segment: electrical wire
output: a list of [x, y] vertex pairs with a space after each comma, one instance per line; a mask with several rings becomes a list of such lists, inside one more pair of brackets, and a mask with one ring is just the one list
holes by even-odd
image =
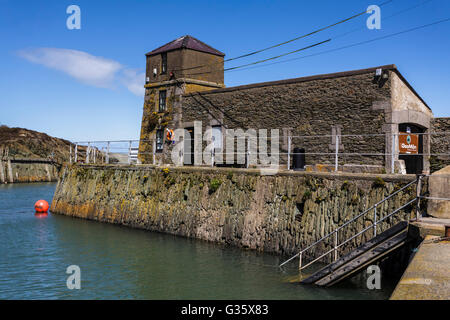
[[[286, 41], [258, 50], [232, 58], [226, 59], [222, 62], [227, 62], [239, 59], [257, 54], [277, 47], [293, 42], [312, 35], [316, 34], [320, 32], [341, 24], [356, 18], [360, 16], [369, 12], [370, 11], [366, 10], [347, 18], [332, 24], [313, 31], [308, 33]], [[196, 69], [212, 65], [220, 63], [212, 63], [214, 64], [201, 65], [187, 68], [177, 69], [171, 71], [182, 71]], [[384, 6], [395, 0], [389, 0], [380, 4], [379, 7]]]
[[244, 65], [224, 69], [224, 71], [227, 71], [236, 69], [252, 65], [257, 64], [275, 59], [288, 55], [302, 51], [306, 50], [310, 48], [315, 47], [317, 46], [328, 42], [332, 40], [330, 39], [326, 39], [328, 40], [322, 41], [320, 42], [306, 47], [299, 49], [286, 53], [276, 56], [262, 60], [251, 63]]
[[[377, 41], [407, 33], [428, 27], [442, 23], [450, 20], [450, 18], [437, 21], [424, 25], [419, 26], [402, 31], [364, 41], [330, 50], [324, 51], [309, 55], [292, 59], [285, 60], [262, 65], [244, 68], [245, 67], [252, 64], [262, 63], [264, 60], [258, 61], [253, 63], [235, 67], [224, 70], [220, 70], [215, 72], [232, 71], [230, 72], [236, 71], [253, 69], [255, 68], [272, 65], [280, 63], [288, 62], [305, 58], [309, 57], [316, 56], [341, 50], [365, 44]], [[311, 46], [296, 50], [297, 52], [312, 47]], [[264, 61], [275, 59], [278, 57], [274, 57], [267, 59]], [[287, 53], [280, 56], [283, 56], [293, 53], [295, 52]], [[206, 73], [197, 73], [190, 75], [204, 74]], [[327, 42], [331, 39], [321, 42], [323, 43]], [[206, 72], [209, 73], [214, 73], [212, 72]], [[312, 46], [319, 45], [317, 44]], [[402, 11], [405, 12], [406, 10]]]
[[[389, 16], [385, 17], [382, 18], [383, 21], [388, 20], [391, 18], [404, 13], [412, 10], [416, 8], [432, 1], [435, 1], [433, 0], [427, 0], [412, 6], [396, 12]], [[337, 39], [345, 36], [352, 33], [363, 30], [366, 30], [366, 27], [360, 27], [362, 28], [357, 28], [339, 35], [338, 35], [332, 38], [335, 39]]]
[[437, 21], [402, 31], [383, 36], [368, 40], [352, 44], [329, 50], [316, 53], [305, 56], [290, 59], [281, 61], [274, 62], [258, 66], [255, 66], [233, 71], [240, 71], [253, 69], [277, 64], [282, 63], [294, 61], [306, 58], [325, 54], [357, 46], [362, 45], [373, 42], [396, 36], [414, 31], [425, 28], [442, 23], [446, 22], [450, 20], [450, 17], [442, 20]]
[[[284, 54], [278, 56], [239, 66], [230, 68], [217, 70], [215, 71], [203, 72], [188, 74], [185, 76], [191, 76], [195, 75], [208, 74], [227, 71], [231, 71], [237, 69], [246, 68], [241, 70], [248, 70], [253, 69], [259, 67], [267, 66], [276, 64], [295, 60], [322, 54], [343, 49], [347, 47], [343, 47], [334, 49], [320, 53], [310, 55], [302, 57], [276, 62], [271, 63], [260, 66], [245, 68], [246, 67], [276, 59], [278, 58], [310, 48], [311, 46], [304, 48], [300, 49]], [[427, 0], [420, 3], [397, 12], [385, 18], [385, 20], [406, 12], [409, 11], [434, 0]], [[340, 35], [339, 35], [320, 43], [321, 44], [344, 36], [357, 31], [361, 30], [361, 28], [358, 28]], [[369, 42], [383, 39], [381, 37], [375, 39], [369, 40]], [[358, 43], [350, 46], [355, 46], [364, 44], [364, 42]], [[385, 37], [390, 37], [398, 34], [392, 34]], [[407, 32], [414, 31], [412, 30], [407, 30], [401, 33]], [[425, 27], [424, 25], [420, 27]]]
[[190, 76], [204, 74], [217, 72], [221, 72], [233, 70], [246, 67], [248, 66], [257, 64], [265, 62], [272, 60], [295, 53], [302, 51], [321, 45], [330, 41], [332, 39], [328, 39], [323, 41], [292, 51], [276, 56], [265, 59], [250, 63], [234, 67], [231, 67], [226, 69], [207, 72], [203, 72], [197, 73], [188, 74], [185, 76]]

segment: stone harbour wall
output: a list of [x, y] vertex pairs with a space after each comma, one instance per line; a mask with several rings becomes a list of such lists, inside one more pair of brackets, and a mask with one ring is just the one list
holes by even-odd
[[[272, 176], [261, 176], [258, 170], [197, 168], [160, 168], [152, 167], [72, 165], [63, 168], [51, 206], [52, 213], [61, 214], [155, 231], [280, 254], [292, 254], [330, 232], [343, 223], [414, 179], [411, 175], [336, 174], [332, 173], [282, 172]], [[414, 184], [377, 209], [379, 218], [416, 196]], [[342, 231], [340, 238], [347, 237], [370, 223], [374, 216], [370, 215]], [[379, 227], [380, 231], [400, 220], [414, 215], [414, 208], [410, 207]], [[349, 243], [348, 249], [359, 243], [360, 239], [353, 243]]]
[[[450, 166], [446, 166], [446, 167], [433, 173], [429, 178], [429, 196], [432, 198], [450, 199]], [[450, 201], [444, 200], [430, 199], [427, 204], [427, 214], [432, 217], [444, 219], [450, 219]]]

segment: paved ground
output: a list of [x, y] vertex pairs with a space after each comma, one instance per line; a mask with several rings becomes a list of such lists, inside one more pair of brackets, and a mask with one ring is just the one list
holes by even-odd
[[450, 241], [434, 241], [440, 238], [439, 236], [428, 235], [419, 247], [417, 252], [402, 277], [391, 297], [392, 300], [450, 300]]

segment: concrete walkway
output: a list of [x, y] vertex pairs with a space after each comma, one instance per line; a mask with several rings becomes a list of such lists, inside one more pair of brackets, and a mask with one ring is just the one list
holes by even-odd
[[419, 247], [417, 252], [402, 277], [399, 283], [391, 296], [391, 300], [450, 300], [450, 240], [438, 241], [440, 236], [428, 235]]

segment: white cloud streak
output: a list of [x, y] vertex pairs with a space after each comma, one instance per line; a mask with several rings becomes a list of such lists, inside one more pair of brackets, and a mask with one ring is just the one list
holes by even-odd
[[127, 88], [129, 91], [138, 96], [144, 96], [145, 90], [143, 86], [143, 85], [145, 78], [145, 74], [144, 72], [140, 72], [137, 70], [130, 69], [126, 69], [121, 73], [123, 73], [122, 82]]
[[20, 50], [18, 53], [19, 56], [33, 63], [39, 64], [49, 68], [57, 70], [67, 74], [82, 83], [97, 87], [106, 88], [111, 88], [117, 83], [123, 84], [129, 91], [138, 96], [144, 96], [144, 74], [132, 69], [128, 69], [118, 62], [107, 58], [92, 55], [82, 51], [69, 49], [55, 48], [33, 48], [35, 49]]

